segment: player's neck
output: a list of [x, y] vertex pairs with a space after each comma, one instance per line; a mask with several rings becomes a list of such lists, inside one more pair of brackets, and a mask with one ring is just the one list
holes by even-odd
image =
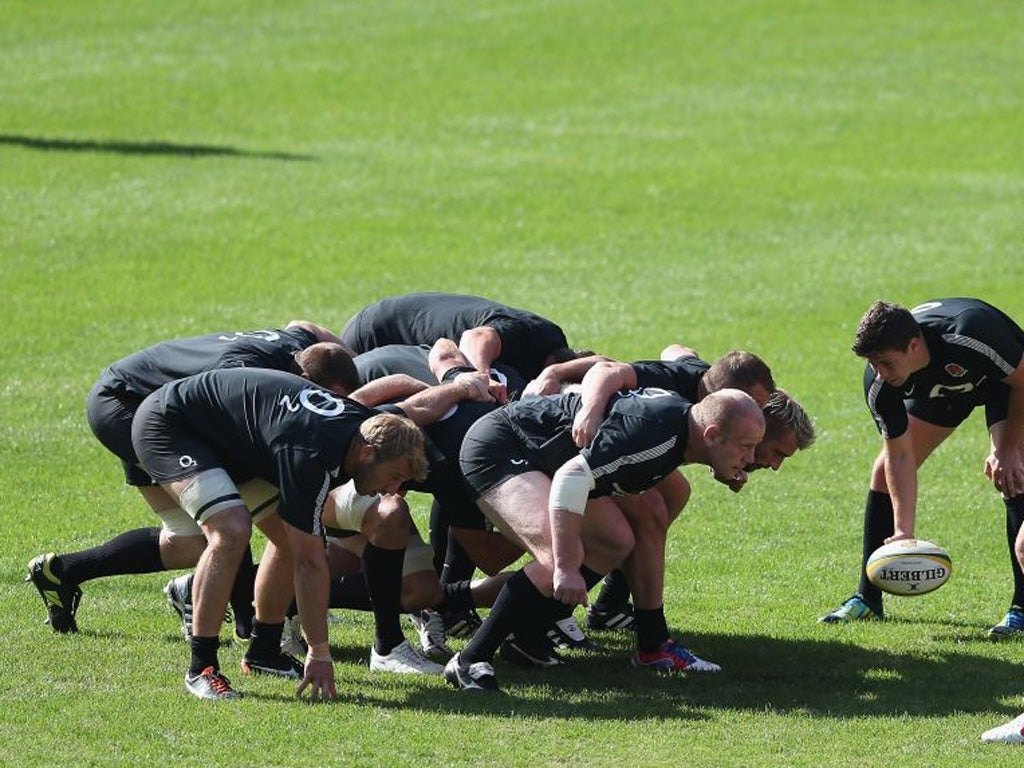
[[683, 459], [686, 464], [697, 463], [705, 463], [708, 453], [704, 435], [704, 430], [694, 417], [691, 412], [687, 419], [687, 423], [686, 427], [687, 435], [686, 447], [683, 454]]

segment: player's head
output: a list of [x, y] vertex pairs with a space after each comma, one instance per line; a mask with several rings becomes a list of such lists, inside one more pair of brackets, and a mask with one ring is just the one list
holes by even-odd
[[305, 378], [342, 396], [348, 395], [359, 387], [360, 383], [358, 371], [353, 361], [351, 352], [343, 345], [331, 342], [319, 342], [295, 353], [294, 358], [300, 374]]
[[403, 483], [413, 480], [423, 481], [426, 477], [428, 464], [423, 433], [410, 419], [393, 414], [378, 414], [359, 424], [359, 437], [362, 443], [351, 473], [357, 492], [364, 496], [376, 493], [396, 493]]
[[795, 454], [797, 450], [804, 450], [814, 443], [816, 436], [812, 420], [800, 403], [781, 390], [776, 390], [770, 397], [762, 410], [765, 418], [765, 433], [761, 442], [757, 445], [753, 462], [744, 468], [747, 472], [767, 468], [777, 471], [785, 460]]
[[920, 337], [920, 327], [909, 310], [897, 304], [876, 300], [868, 309], [860, 320], [852, 349], [857, 356], [865, 358], [887, 351], [905, 352], [913, 339]]
[[901, 386], [911, 374], [927, 365], [929, 361], [929, 354], [918, 324], [909, 310], [897, 304], [880, 301], [875, 301], [860, 320], [852, 349], [855, 354], [866, 359], [878, 377], [891, 386]]
[[756, 447], [764, 437], [765, 419], [761, 409], [751, 396], [738, 389], [726, 388], [709, 394], [693, 407], [691, 413], [703, 441], [704, 463], [711, 467], [718, 477], [733, 478], [754, 461]]
[[764, 406], [770, 395], [776, 388], [770, 368], [761, 358], [749, 352], [741, 351], [732, 351], [713, 363], [702, 378], [701, 385], [708, 394], [727, 388], [737, 389], [745, 392], [755, 399], [759, 406]]

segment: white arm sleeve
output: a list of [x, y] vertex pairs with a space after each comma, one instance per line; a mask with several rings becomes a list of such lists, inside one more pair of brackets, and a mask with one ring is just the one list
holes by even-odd
[[552, 483], [549, 498], [549, 506], [553, 509], [563, 509], [580, 515], [584, 514], [589, 493], [595, 486], [595, 481], [588, 464], [582, 456], [576, 456], [558, 469], [552, 478]]

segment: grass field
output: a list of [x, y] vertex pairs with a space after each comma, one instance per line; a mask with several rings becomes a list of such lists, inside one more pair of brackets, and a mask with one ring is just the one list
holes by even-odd
[[[0, 36], [0, 270], [5, 338], [0, 383], [0, 763], [13, 766], [638, 765], [762, 766], [1017, 765], [1016, 750], [982, 745], [978, 735], [1024, 708], [1023, 645], [987, 643], [983, 631], [1004, 614], [1010, 595], [1002, 506], [981, 473], [987, 440], [976, 418], [923, 468], [918, 533], [950, 548], [956, 572], [947, 587], [921, 600], [889, 600], [886, 623], [826, 628], [814, 620], [855, 589], [863, 495], [879, 439], [861, 398], [859, 363], [848, 350], [859, 315], [877, 297], [911, 304], [943, 295], [978, 295], [1024, 321], [1024, 6], [1014, 0], [759, 0], [618, 3], [607, 0], [288, 2], [77, 3], [66, 0], [7, 0]], [[498, 667], [507, 696], [484, 699], [455, 694], [441, 681], [371, 676], [365, 668], [373, 629], [369, 616], [350, 614], [331, 633], [341, 701], [315, 709], [293, 702], [288, 684], [236, 675], [238, 652], [225, 650], [221, 661], [247, 697], [233, 706], [210, 706], [184, 693], [181, 678], [188, 654], [160, 591], [165, 574], [87, 583], [76, 636], [53, 636], [34, 590], [21, 582], [27, 560], [41, 551], [80, 549], [152, 520], [83, 419], [84, 396], [105, 364], [155, 341], [203, 332], [268, 326], [301, 317], [338, 329], [355, 309], [382, 295], [428, 289], [480, 293], [560, 321], [572, 341], [630, 361], [655, 355], [669, 341], [685, 342], [710, 358], [736, 347], [758, 352], [817, 419], [819, 444], [735, 496], [693, 470], [694, 499], [670, 536], [666, 615], [688, 645], [725, 668], [712, 679], [663, 679], [630, 671], [628, 638], [606, 635], [611, 657], [575, 657], [571, 669], [538, 676]]]

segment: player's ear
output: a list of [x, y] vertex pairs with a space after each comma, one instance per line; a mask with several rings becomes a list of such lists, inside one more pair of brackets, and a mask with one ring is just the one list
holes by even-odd
[[711, 444], [716, 442], [721, 435], [721, 428], [717, 423], [713, 423], [704, 428], [703, 435], [706, 443]]
[[365, 466], [373, 463], [376, 458], [376, 451], [375, 447], [366, 443], [359, 446], [359, 456], [360, 464]]

